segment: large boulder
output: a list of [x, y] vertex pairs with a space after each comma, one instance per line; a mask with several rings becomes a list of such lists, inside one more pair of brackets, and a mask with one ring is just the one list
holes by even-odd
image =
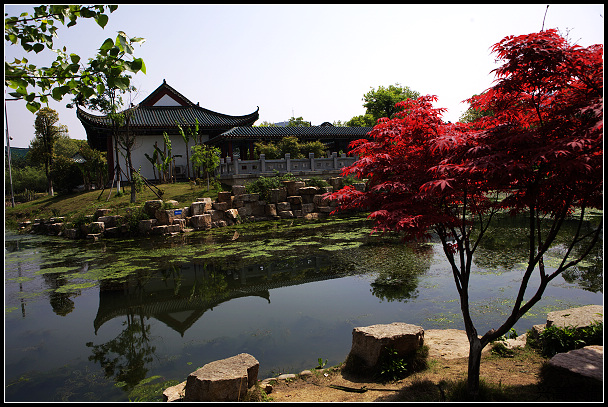
[[230, 191], [219, 191], [218, 194], [217, 202], [225, 202], [230, 203], [231, 201], [231, 197], [232, 195]]
[[545, 328], [552, 326], [560, 328], [572, 327], [581, 328], [589, 326], [593, 323], [603, 321], [603, 305], [589, 305], [585, 306], [550, 312], [547, 315], [547, 320], [546, 324], [533, 325], [532, 336], [534, 339], [538, 339]]
[[157, 219], [143, 219], [145, 220], [140, 220], [138, 224], [138, 231], [143, 234], [148, 234], [151, 232], [152, 228], [158, 225], [158, 223]]
[[259, 362], [251, 355], [242, 352], [241, 354], [225, 359], [212, 362], [205, 365], [188, 376], [184, 394], [184, 401], [220, 402], [239, 401], [243, 400], [247, 393], [248, 389], [256, 383], [259, 367]]
[[346, 369], [363, 373], [375, 370], [379, 367], [378, 365], [388, 348], [392, 348], [400, 356], [405, 356], [412, 355], [424, 342], [424, 331], [422, 327], [405, 323], [395, 322], [391, 324], [380, 324], [363, 327], [357, 327], [353, 329], [351, 350], [348, 356]]
[[198, 230], [204, 230], [211, 229], [212, 225], [212, 218], [210, 214], [203, 214], [201, 215], [195, 215], [190, 218], [190, 226], [195, 229]]
[[574, 350], [564, 353], [559, 353], [552, 357], [543, 371], [542, 378], [542, 385], [554, 394], [558, 395], [567, 400], [578, 401], [602, 401], [604, 385], [603, 382], [603, 346], [599, 345], [591, 345], [583, 348]]
[[154, 218], [157, 210], [161, 209], [163, 205], [163, 201], [161, 200], [149, 200], [144, 203], [144, 210], [147, 215], [151, 218]]
[[572, 308], [564, 310], [549, 312], [547, 315], [547, 322], [546, 327], [554, 326], [562, 328], [569, 327], [583, 327], [591, 325], [595, 321], [601, 322], [603, 319], [603, 305], [588, 305], [582, 307]]
[[246, 187], [243, 185], [233, 185], [232, 188], [232, 194], [235, 196], [239, 195], [246, 194]]
[[105, 224], [105, 228], [110, 228], [118, 226], [123, 223], [122, 222], [123, 217], [119, 215], [114, 215], [112, 216], [101, 216], [97, 218], [98, 223], [99, 222], [103, 222]]
[[603, 346], [599, 345], [591, 345], [583, 348], [574, 350], [564, 353], [559, 353], [552, 357], [549, 362], [549, 366], [568, 370], [569, 372], [602, 382], [603, 382]]

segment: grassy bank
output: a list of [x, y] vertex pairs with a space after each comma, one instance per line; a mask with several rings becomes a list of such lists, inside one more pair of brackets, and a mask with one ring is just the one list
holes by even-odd
[[[126, 208], [140, 206], [146, 201], [158, 198], [152, 190], [146, 187], [143, 191], [137, 193], [137, 203], [130, 203], [130, 187], [123, 188], [123, 193], [118, 195], [115, 188], [111, 190], [83, 192], [68, 194], [57, 195], [53, 197], [45, 196], [26, 203], [16, 203], [15, 207], [5, 207], [5, 229], [17, 229], [18, 223], [27, 220], [33, 220], [39, 218], [44, 219], [61, 216], [67, 220], [74, 219], [84, 215], [94, 214], [98, 208], [111, 209], [113, 215], [125, 215]], [[217, 198], [218, 191], [212, 189], [208, 192], [206, 186], [193, 186], [186, 182], [170, 184], [161, 184], [156, 186], [163, 192], [162, 200], [176, 200], [180, 205], [187, 206], [201, 197]]]

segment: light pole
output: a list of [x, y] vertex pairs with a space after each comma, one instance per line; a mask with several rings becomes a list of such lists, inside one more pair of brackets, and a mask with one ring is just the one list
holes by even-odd
[[[9, 134], [8, 121], [6, 105], [6, 98], [5, 101], [5, 119], [6, 131], [7, 147], [8, 151], [7, 152], [7, 158], [9, 170], [9, 176], [11, 192], [11, 204], [14, 209], [15, 206], [12, 177], [11, 160], [10, 135], [9, 137]], [[13, 100], [17, 100], [15, 99], [10, 99]]]

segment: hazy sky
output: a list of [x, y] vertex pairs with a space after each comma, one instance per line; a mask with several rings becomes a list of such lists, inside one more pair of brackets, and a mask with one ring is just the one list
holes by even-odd
[[[93, 56], [106, 38], [114, 38], [120, 29], [131, 37], [145, 37], [146, 43], [135, 48], [135, 55], [144, 59], [148, 73], [135, 75], [132, 82], [139, 89], [132, 102], [139, 103], [165, 81], [196, 104], [217, 112], [232, 115], [248, 114], [260, 107], [258, 124], [263, 121], [277, 122], [300, 116], [316, 125], [326, 121], [346, 121], [365, 112], [362, 97], [371, 88], [399, 83], [423, 94], [437, 95], [438, 101], [435, 106], [448, 108], [445, 120], [456, 122], [467, 107], [463, 100], [490, 87], [494, 78], [491, 72], [497, 66], [489, 48], [507, 35], [519, 35], [540, 31], [547, 4], [526, 5], [323, 5], [122, 5], [110, 15], [108, 24], [103, 30], [92, 20], [81, 20], [75, 27], [59, 29], [55, 44], [80, 55], [84, 61]], [[586, 5], [549, 5], [544, 28], [557, 28], [582, 47], [604, 42], [604, 4]], [[6, 101], [11, 147], [27, 147], [34, 136], [34, 115], [27, 110], [23, 101]], [[86, 139], [85, 131], [76, 117], [76, 110], [64, 108], [70, 99], [60, 102], [50, 101], [49, 106], [58, 111], [61, 124], [67, 125], [71, 138]], [[26, 58], [40, 66], [48, 66], [54, 59], [54, 54], [44, 51], [38, 55], [28, 53]], [[5, 61], [24, 56], [20, 47], [8, 45], [5, 40]], [[32, 12], [32, 6], [5, 4], [5, 14], [17, 15], [24, 11]]]

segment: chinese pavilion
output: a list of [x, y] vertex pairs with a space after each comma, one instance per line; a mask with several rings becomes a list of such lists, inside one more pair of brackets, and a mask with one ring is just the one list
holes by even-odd
[[[349, 142], [356, 139], [365, 138], [371, 127], [335, 127], [327, 122], [320, 126], [304, 127], [251, 127], [259, 117], [259, 107], [253, 112], [240, 116], [233, 116], [212, 111], [195, 104], [164, 82], [139, 104], [130, 108], [130, 118], [128, 129], [134, 137], [135, 143], [131, 149], [133, 167], [149, 180], [154, 178], [153, 168], [146, 156], [153, 156], [155, 143], [161, 150], [165, 144], [163, 134], [166, 133], [170, 140], [176, 166], [175, 174], [179, 177], [185, 175], [186, 161], [186, 148], [190, 149], [196, 142], [191, 139], [187, 147], [180, 134], [178, 125], [184, 129], [193, 128], [198, 121], [199, 132], [197, 141], [219, 147], [223, 157], [232, 156], [238, 152], [241, 159], [254, 159], [254, 142], [259, 141], [277, 141], [286, 136], [295, 136], [304, 141], [314, 141], [319, 140], [326, 144], [331, 151], [347, 151]], [[112, 123], [108, 115], [95, 115], [87, 112], [78, 107], [77, 116], [85, 129], [89, 145], [98, 150], [107, 152], [108, 166], [114, 170], [116, 157], [120, 160], [120, 167], [125, 169], [124, 154], [117, 154], [115, 141], [113, 137]], [[127, 131], [124, 125], [119, 131]]]

